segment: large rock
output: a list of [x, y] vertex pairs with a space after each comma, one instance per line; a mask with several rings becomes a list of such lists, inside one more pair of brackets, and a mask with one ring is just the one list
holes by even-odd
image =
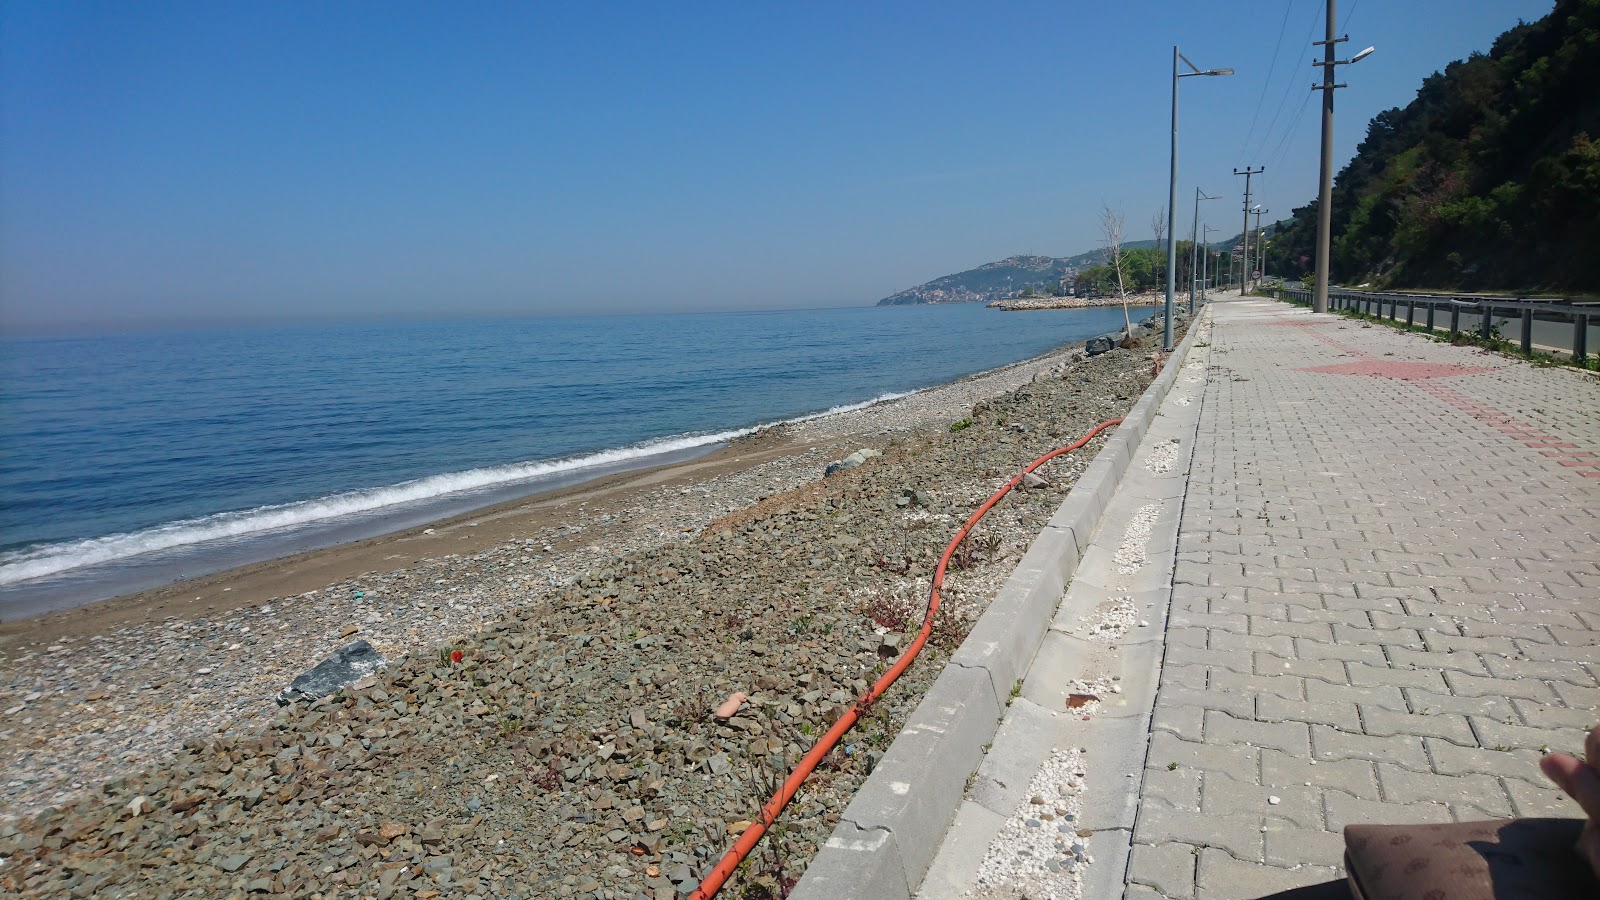
[[277, 704], [284, 706], [296, 701], [311, 701], [327, 695], [370, 674], [384, 665], [386, 658], [365, 640], [358, 640], [343, 647], [309, 671], [295, 678], [289, 687], [276, 696]]
[[828, 476], [840, 471], [856, 467], [860, 465], [870, 458], [881, 456], [881, 451], [869, 448], [863, 448], [853, 453], [841, 460], [830, 463], [825, 467], [824, 476]]
[[1092, 357], [1102, 354], [1111, 350], [1116, 345], [1111, 336], [1097, 336], [1087, 340], [1085, 346], [1085, 351], [1087, 356]]

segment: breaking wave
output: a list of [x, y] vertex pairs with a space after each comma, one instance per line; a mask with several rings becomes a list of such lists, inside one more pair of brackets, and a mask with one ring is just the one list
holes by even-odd
[[[36, 545], [0, 554], [0, 587], [89, 566], [210, 541], [249, 537], [260, 533], [371, 512], [398, 505], [594, 468], [621, 466], [661, 455], [724, 442], [753, 433], [765, 425], [716, 432], [676, 436], [568, 458], [501, 465], [429, 476], [379, 488], [342, 492], [312, 499], [174, 521], [146, 529], [83, 540]], [[863, 402], [843, 405], [770, 424], [793, 424], [856, 410], [916, 392], [887, 393]]]

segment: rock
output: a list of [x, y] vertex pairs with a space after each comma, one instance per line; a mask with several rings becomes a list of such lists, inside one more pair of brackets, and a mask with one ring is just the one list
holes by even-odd
[[238, 853], [212, 864], [223, 871], [230, 873], [234, 873], [247, 864], [250, 858], [248, 854]]
[[286, 706], [293, 702], [314, 700], [330, 694], [344, 686], [355, 682], [384, 665], [385, 657], [379, 653], [365, 640], [358, 640], [340, 649], [309, 671], [295, 678], [288, 688], [278, 694], [276, 699], [279, 706]]
[[1115, 341], [1109, 336], [1097, 336], [1087, 340], [1085, 344], [1085, 351], [1087, 356], [1092, 357], [1100, 355], [1109, 351], [1115, 347]]
[[137, 817], [141, 816], [149, 812], [154, 808], [152, 803], [147, 796], [140, 795], [134, 798], [131, 802], [127, 804], [126, 808], [130, 816]]
[[862, 448], [841, 460], [830, 463], [825, 467], [824, 472], [825, 477], [840, 471], [856, 467], [870, 459], [882, 455], [880, 451], [869, 448]]
[[347, 638], [359, 632], [361, 627], [351, 624], [342, 629], [341, 634], [341, 639]]
[[205, 798], [202, 795], [196, 794], [176, 800], [169, 805], [169, 810], [175, 813], [181, 813], [186, 812], [194, 808], [203, 802]]
[[1032, 472], [1024, 473], [1021, 481], [1021, 485], [1026, 488], [1033, 489], [1045, 488], [1051, 486], [1051, 482], [1047, 479]]
[[735, 692], [716, 708], [714, 715], [717, 719], [725, 721], [737, 714], [747, 698], [746, 694], [742, 692]]

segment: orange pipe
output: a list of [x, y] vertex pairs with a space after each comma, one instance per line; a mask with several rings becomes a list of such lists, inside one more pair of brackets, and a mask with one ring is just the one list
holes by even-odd
[[690, 896], [690, 900], [710, 900], [757, 844], [814, 769], [864, 713], [910, 665], [928, 640], [940, 602], [940, 590], [951, 555], [972, 529], [996, 503], [1019, 484], [1023, 477], [1057, 456], [1083, 447], [1103, 430], [1122, 423], [1122, 418], [1101, 422], [1079, 440], [1037, 458], [985, 501], [956, 533], [943, 552], [933, 577], [927, 611], [916, 638], [895, 664], [874, 683], [807, 753], [729, 850], [709, 872]]

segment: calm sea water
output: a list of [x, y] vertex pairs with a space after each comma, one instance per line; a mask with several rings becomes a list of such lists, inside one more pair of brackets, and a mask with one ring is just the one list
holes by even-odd
[[511, 320], [241, 328], [4, 341], [0, 355], [0, 618], [89, 601], [313, 547], [355, 539], [618, 470], [695, 456], [752, 427], [909, 392], [1025, 358], [1120, 326], [1120, 309], [1003, 313], [974, 304], [745, 313], [531, 318]]

